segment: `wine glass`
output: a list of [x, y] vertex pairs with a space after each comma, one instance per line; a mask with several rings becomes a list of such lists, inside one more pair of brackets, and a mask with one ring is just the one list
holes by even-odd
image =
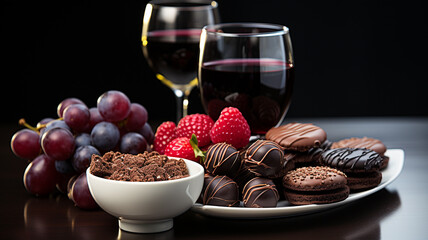
[[198, 76], [202, 102], [206, 112], [215, 120], [223, 108], [229, 106], [237, 107], [248, 121], [253, 135], [264, 134], [271, 128], [279, 125], [283, 121], [290, 104], [294, 79], [294, 62], [291, 41], [288, 28], [282, 25], [259, 23], [226, 23], [222, 24], [210, 25], [204, 27], [201, 34]]
[[217, 2], [204, 0], [159, 0], [149, 2], [146, 6], [143, 19], [142, 42], [143, 53], [153, 71], [156, 73], [156, 77], [167, 86], [172, 89], [175, 94], [177, 103], [177, 123], [182, 117], [187, 115], [188, 101], [188, 97], [192, 89], [198, 84], [197, 75], [199, 48], [199, 41], [202, 28], [206, 25], [219, 23], [219, 15]]

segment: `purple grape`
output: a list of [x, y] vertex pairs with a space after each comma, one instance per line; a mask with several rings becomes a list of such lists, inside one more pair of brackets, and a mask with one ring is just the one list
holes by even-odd
[[86, 133], [80, 133], [76, 135], [75, 140], [76, 149], [81, 146], [91, 145], [91, 138], [90, 134]]
[[120, 138], [120, 133], [118, 127], [113, 124], [109, 122], [101, 122], [97, 124], [96, 124], [92, 130], [91, 135], [92, 144], [99, 150], [103, 152], [109, 151], [113, 149], [118, 143]]
[[128, 134], [123, 135], [121, 141], [120, 146], [120, 150], [123, 154], [124, 153], [136, 154], [144, 152], [147, 148], [147, 143], [145, 139], [141, 134], [133, 132], [126, 133]]
[[125, 127], [128, 131], [132, 131], [135, 132], [142, 128], [145, 123], [147, 122], [148, 118], [148, 114], [146, 109], [141, 105], [137, 103], [132, 103], [131, 106], [131, 111], [129, 115], [126, 120]]
[[87, 105], [77, 104], [72, 104], [67, 107], [63, 112], [63, 118], [66, 124], [72, 129], [76, 132], [83, 132], [89, 129], [90, 114], [89, 109], [85, 106]]
[[85, 105], [84, 102], [79, 99], [75, 98], [67, 98], [60, 103], [57, 108], [57, 113], [60, 118], [64, 117], [63, 116], [63, 113], [66, 108], [70, 105], [75, 104], [81, 104]]
[[111, 90], [106, 92], [99, 97], [97, 101], [97, 107], [101, 115], [106, 121], [113, 122], [118, 122], [123, 120], [128, 117], [131, 109], [131, 105], [130, 101], [127, 96], [123, 93], [115, 90]]
[[61, 128], [54, 128], [46, 131], [43, 135], [41, 141], [42, 148], [46, 155], [56, 161], [63, 161], [71, 157], [74, 151], [75, 147], [74, 138], [71, 132], [65, 129]]
[[76, 149], [71, 162], [73, 167], [76, 171], [76, 172], [81, 173], [85, 171], [89, 166], [91, 161], [91, 158], [93, 154], [100, 155], [100, 153], [95, 147], [88, 145], [86, 146], [82, 146]]
[[98, 108], [94, 107], [89, 109], [90, 115], [89, 128], [91, 129], [98, 123], [104, 121], [103, 117], [101, 115], [98, 110]]
[[71, 161], [67, 160], [65, 161], [54, 161], [55, 163], [55, 167], [58, 173], [62, 174], [66, 174], [73, 173], [75, 172], [73, 167]]
[[98, 206], [91, 194], [89, 189], [86, 176], [86, 172], [83, 172], [76, 178], [72, 184], [69, 194], [69, 198], [80, 208], [89, 210], [98, 208]]
[[146, 140], [148, 144], [153, 144], [154, 140], [155, 137], [152, 129], [150, 124], [147, 121], [142, 128], [138, 131]]
[[43, 154], [33, 160], [27, 167], [24, 173], [23, 179], [25, 188], [31, 193], [37, 195], [46, 195], [52, 193], [56, 189], [56, 185], [58, 177], [58, 173], [56, 169], [54, 160]]
[[11, 140], [11, 148], [15, 155], [22, 158], [26, 159], [31, 160], [35, 158], [41, 153], [40, 142], [40, 138], [38, 133], [29, 129], [23, 129], [21, 130], [20, 130], [14, 134]]

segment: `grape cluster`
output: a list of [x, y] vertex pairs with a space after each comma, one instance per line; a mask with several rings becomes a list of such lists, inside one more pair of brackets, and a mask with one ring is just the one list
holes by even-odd
[[124, 153], [136, 154], [149, 150], [154, 138], [153, 130], [147, 121], [148, 117], [147, 110], [141, 105], [137, 103], [131, 103], [128, 97], [120, 91], [111, 90], [104, 93], [98, 98], [96, 107], [88, 108], [86, 104], [77, 98], [67, 98], [60, 103], [57, 109], [58, 119], [46, 118], [39, 122], [36, 127], [29, 126], [22, 118], [19, 123], [27, 127], [15, 133], [11, 140], [11, 148], [15, 155], [30, 161], [24, 173], [23, 179], [26, 190], [35, 195], [47, 195], [58, 190], [68, 195], [78, 207], [85, 209], [92, 209], [98, 207], [91, 195], [86, 180], [86, 170], [89, 166], [93, 154], [103, 154], [109, 151], [120, 151]]

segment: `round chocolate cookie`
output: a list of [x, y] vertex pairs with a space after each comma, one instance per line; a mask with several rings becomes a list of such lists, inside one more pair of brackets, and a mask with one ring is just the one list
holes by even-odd
[[382, 175], [379, 171], [383, 161], [383, 158], [379, 154], [372, 150], [363, 148], [339, 148], [328, 150], [321, 154], [320, 161], [323, 165], [339, 169], [348, 175], [348, 185], [352, 191], [358, 191], [375, 187], [381, 182]]
[[332, 149], [341, 148], [365, 148], [370, 149], [380, 154], [383, 158], [383, 162], [380, 168], [383, 169], [387, 166], [390, 158], [384, 155], [387, 149], [387, 147], [380, 140], [372, 138], [365, 137], [361, 138], [353, 137], [352, 138], [344, 139], [341, 140], [333, 143], [331, 147]]
[[208, 205], [225, 206], [230, 207], [235, 206], [239, 206], [239, 189], [237, 184], [233, 180], [226, 176], [214, 176], [209, 182], [205, 180], [204, 184], [208, 184], [202, 188], [206, 189], [203, 194], [203, 204]]
[[278, 175], [283, 167], [285, 162], [284, 154], [280, 146], [274, 142], [266, 140], [256, 140], [247, 150], [245, 154], [244, 163], [248, 168], [248, 170], [256, 174], [256, 176], [269, 177], [274, 177]]
[[272, 180], [265, 178], [256, 177], [247, 182], [243, 190], [243, 201], [244, 207], [257, 208], [261, 208], [276, 207], [279, 199], [279, 195], [275, 185]]
[[349, 195], [349, 188], [347, 185], [347, 179], [345, 174], [339, 170], [323, 166], [319, 166], [315, 167], [304, 167], [288, 172], [286, 176], [283, 177], [284, 194], [289, 202], [294, 205], [321, 204], [330, 203], [345, 200]]
[[239, 152], [232, 146], [228, 144], [224, 143], [218, 143], [209, 147], [206, 153], [206, 157], [204, 163], [204, 165], [207, 171], [214, 175], [226, 175], [232, 178], [236, 176], [240, 168], [242, 163]]
[[327, 135], [325, 131], [321, 128], [312, 124], [306, 123], [291, 123], [284, 125], [270, 129], [266, 134], [266, 139], [273, 141], [281, 145], [284, 149], [289, 150], [303, 152], [308, 150], [314, 148], [320, 147], [323, 142], [327, 139]]

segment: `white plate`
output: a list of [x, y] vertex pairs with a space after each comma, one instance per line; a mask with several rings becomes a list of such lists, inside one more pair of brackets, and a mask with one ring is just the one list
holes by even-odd
[[382, 181], [377, 187], [361, 192], [355, 193], [351, 193], [348, 198], [342, 201], [329, 204], [316, 204], [297, 206], [290, 205], [287, 201], [283, 200], [279, 202], [276, 208], [256, 208], [234, 207], [224, 207], [200, 204], [198, 203], [194, 204], [191, 210], [198, 213], [210, 216], [229, 218], [266, 218], [287, 217], [308, 214], [317, 212], [340, 206], [362, 198], [372, 194], [384, 188], [396, 179], [399, 175], [403, 167], [404, 161], [404, 151], [400, 149], [390, 149], [385, 154], [390, 158], [388, 167], [382, 171]]

